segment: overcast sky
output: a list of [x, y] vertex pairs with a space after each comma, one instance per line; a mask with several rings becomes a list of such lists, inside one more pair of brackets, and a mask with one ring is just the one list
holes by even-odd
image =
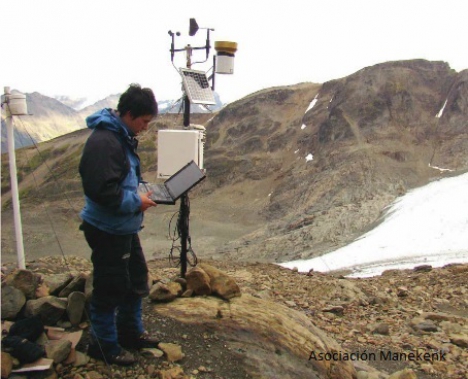
[[[135, 82], [153, 89], [159, 100], [181, 97], [180, 77], [172, 65], [169, 52], [171, 40], [168, 31], [180, 31], [182, 35], [176, 38], [176, 49], [189, 43], [193, 46], [204, 46], [207, 32], [201, 29], [194, 38], [188, 36], [189, 18], [196, 18], [199, 26], [213, 28], [210, 41], [225, 40], [238, 42], [234, 75], [217, 75], [217, 90], [223, 102], [230, 102], [263, 88], [306, 82], [320, 83], [352, 74], [362, 68], [387, 61], [421, 58], [446, 61], [457, 72], [468, 68], [468, 50], [464, 41], [468, 33], [468, 2], [464, 0], [337, 0], [333, 1], [297, 0], [280, 1], [252, 0], [180, 0], [176, 1], [130, 0], [0, 0], [0, 8], [2, 31], [0, 65], [1, 91], [5, 85], [23, 92], [38, 92], [50, 96], [86, 97], [95, 100], [124, 91], [130, 83]], [[185, 67], [185, 55], [179, 52], [175, 58], [175, 67]], [[192, 68], [207, 71], [211, 66], [211, 58], [209, 64], [197, 65]], [[196, 52], [193, 61], [204, 60], [204, 52]]]

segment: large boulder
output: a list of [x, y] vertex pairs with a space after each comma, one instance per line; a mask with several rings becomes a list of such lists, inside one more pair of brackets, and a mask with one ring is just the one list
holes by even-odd
[[182, 294], [182, 287], [180, 283], [170, 282], [166, 284], [158, 282], [150, 289], [149, 297], [152, 301], [157, 302], [167, 302], [172, 301]]
[[66, 286], [66, 287], [61, 290], [58, 295], [58, 297], [67, 297], [73, 292], [79, 291], [80, 292], [84, 292], [85, 290], [85, 285], [88, 275], [87, 275], [83, 273], [80, 273], [74, 277], [73, 278]]
[[55, 340], [49, 341], [45, 346], [46, 355], [48, 359], [53, 359], [54, 363], [57, 364], [65, 360], [69, 355], [71, 351], [72, 347], [72, 342], [64, 339], [60, 340]]
[[27, 301], [25, 311], [26, 317], [38, 315], [41, 319], [44, 325], [48, 325], [52, 326], [56, 324], [62, 317], [66, 310], [67, 304], [67, 299], [63, 299], [52, 296], [48, 296], [35, 300], [31, 300]]
[[192, 290], [195, 295], [201, 295], [199, 296], [207, 295], [211, 294], [210, 278], [204, 270], [199, 267], [195, 267], [189, 271], [186, 276], [187, 288], [188, 290]]
[[222, 339], [231, 350], [239, 352], [239, 356], [244, 362], [245, 368], [250, 371], [251, 377], [269, 377], [294, 378], [305, 377], [315, 379], [351, 379], [357, 375], [351, 361], [330, 361], [310, 359], [312, 351], [316, 357], [321, 353], [344, 351], [337, 342], [313, 325], [306, 315], [282, 305], [245, 294], [241, 297], [231, 298], [229, 302], [213, 297], [202, 297], [178, 298], [174, 302], [155, 305], [155, 312], [163, 316], [172, 318], [182, 323], [204, 328]]
[[1, 295], [1, 307], [2, 319], [14, 320], [22, 309], [26, 302], [26, 298], [24, 294], [21, 290], [9, 285], [2, 286]]
[[34, 299], [37, 287], [39, 285], [39, 281], [40, 277], [29, 270], [22, 269], [18, 269], [7, 275], [5, 280], [7, 284], [21, 290], [23, 292], [27, 299]]
[[74, 291], [68, 297], [68, 301], [66, 310], [69, 320], [72, 325], [78, 325], [82, 318], [86, 303], [86, 298], [84, 292]]
[[212, 293], [226, 300], [242, 295], [240, 289], [238, 285], [234, 279], [222, 271], [210, 265], [206, 264], [200, 264], [199, 267], [201, 269], [209, 276]]
[[58, 296], [61, 291], [72, 281], [73, 277], [72, 275], [64, 273], [60, 274], [48, 274], [42, 276], [44, 283], [48, 286], [50, 295]]

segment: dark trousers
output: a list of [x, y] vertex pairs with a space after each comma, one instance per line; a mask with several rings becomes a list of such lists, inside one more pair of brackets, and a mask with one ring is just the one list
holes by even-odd
[[144, 331], [141, 318], [142, 312], [142, 297], [147, 296], [149, 292], [148, 283], [148, 271], [145, 258], [142, 250], [138, 234], [120, 235], [109, 234], [83, 221], [81, 228], [92, 251], [91, 259], [93, 264], [93, 293], [90, 308], [90, 318], [93, 337], [98, 339], [111, 354], [118, 354], [120, 350], [118, 343], [118, 335], [122, 333], [139, 335]]

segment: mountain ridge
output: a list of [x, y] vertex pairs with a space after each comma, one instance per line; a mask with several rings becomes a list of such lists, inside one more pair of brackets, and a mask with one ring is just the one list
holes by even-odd
[[[82, 99], [74, 100], [64, 96], [52, 97], [43, 95], [38, 92], [25, 93], [27, 102], [29, 115], [14, 118], [14, 127], [15, 149], [28, 146], [55, 138], [75, 131], [81, 129], [86, 128], [85, 120], [87, 116], [101, 109], [106, 108], [116, 109], [120, 94], [113, 94], [92, 104], [80, 109], [76, 109], [72, 106], [77, 103], [82, 104], [87, 99]], [[170, 100], [162, 100], [158, 102], [159, 114], [172, 113], [179, 113], [180, 109], [173, 110], [174, 105], [180, 104], [180, 101]], [[224, 106], [218, 94], [214, 93], [216, 104], [209, 110], [197, 104], [193, 105], [191, 109], [191, 113], [206, 113], [218, 110]], [[7, 151], [7, 136], [5, 120], [2, 112], [1, 125], [1, 152]], [[2, 96], [2, 104], [4, 100], [4, 96]]]
[[[281, 262], [312, 257], [334, 250], [350, 242], [377, 223], [385, 207], [408, 190], [450, 173], [432, 168], [428, 165], [454, 170], [450, 176], [468, 169], [467, 149], [468, 145], [468, 69], [458, 73], [443, 62], [413, 60], [384, 63], [362, 69], [347, 77], [320, 84], [306, 83], [264, 89], [230, 104], [213, 114], [194, 115], [191, 121], [206, 125], [205, 165], [208, 175], [207, 180], [193, 191], [192, 218], [192, 238], [197, 242], [202, 255], [218, 259]], [[64, 182], [78, 209], [82, 203], [81, 186], [76, 169], [81, 147], [89, 132], [84, 130], [44, 143], [43, 147], [49, 154], [49, 165]], [[179, 115], [167, 114], [159, 117], [148, 132], [140, 138], [140, 151], [146, 180], [156, 180], [157, 129], [173, 128], [182, 125]], [[167, 238], [157, 230], [166, 230], [166, 214], [176, 208], [159, 207], [147, 215], [144, 240], [148, 254], [160, 257], [167, 254]], [[24, 171], [25, 182], [20, 186], [28, 196], [23, 196], [26, 203], [38, 197], [48, 204], [56, 201], [50, 197], [61, 193], [43, 164], [34, 169], [44, 179], [36, 190]], [[68, 247], [75, 253], [84, 254], [86, 248], [75, 231]], [[2, 203], [8, 200], [7, 183], [2, 181]], [[46, 246], [49, 237], [39, 239]], [[65, 234], [70, 236], [70, 231], [61, 225]], [[4, 245], [13, 246], [5, 238]]]

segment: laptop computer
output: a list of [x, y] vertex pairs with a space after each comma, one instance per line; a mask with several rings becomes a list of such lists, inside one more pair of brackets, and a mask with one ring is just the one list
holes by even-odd
[[146, 193], [151, 191], [150, 199], [159, 204], [168, 204], [172, 205], [176, 203], [177, 200], [200, 182], [207, 176], [204, 173], [193, 160], [192, 160], [169, 178], [163, 184], [154, 184], [146, 182], [140, 183], [138, 189], [139, 193]]

